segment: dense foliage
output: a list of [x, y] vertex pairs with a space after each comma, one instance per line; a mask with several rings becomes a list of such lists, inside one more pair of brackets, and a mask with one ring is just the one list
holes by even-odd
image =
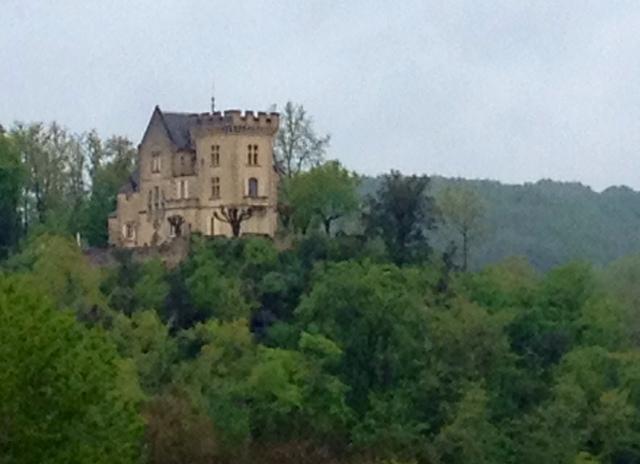
[[[156, 258], [142, 262], [129, 250], [114, 251], [117, 265], [101, 268], [91, 265], [73, 235], [80, 229], [93, 245], [105, 243], [105, 220], [120, 182], [129, 175], [133, 157], [130, 142], [116, 137], [103, 144], [93, 133], [76, 138], [57, 126], [18, 126], [0, 141], [0, 463], [302, 463], [561, 463], [640, 464], [640, 256], [631, 254], [600, 267], [634, 247], [638, 237], [623, 238], [640, 215], [633, 192], [618, 188], [597, 194], [578, 186], [549, 183], [509, 187], [489, 182], [448, 181], [392, 172], [371, 183], [335, 162], [322, 162], [327, 138], [316, 137], [309, 123], [291, 124], [284, 158], [286, 167], [280, 201], [281, 235], [273, 239], [244, 237], [230, 239], [190, 236], [190, 255], [172, 269]], [[615, 224], [614, 218], [625, 218], [620, 234], [601, 222], [600, 216]], [[296, 127], [303, 128], [309, 140], [294, 145]], [[306, 116], [291, 105], [291, 121]]]
[[375, 239], [315, 234], [296, 239], [284, 250], [268, 239], [205, 239], [193, 236], [191, 255], [177, 268], [167, 269], [158, 261], [137, 262], [123, 252], [115, 268], [91, 268], [72, 241], [56, 236], [40, 236], [5, 264], [5, 274], [0, 279], [0, 364], [3, 374], [0, 384], [2, 462], [135, 462], [139, 458], [151, 463], [188, 462], [362, 462], [487, 463], [592, 462], [621, 464], [640, 462], [640, 362], [637, 276], [640, 272], [640, 260], [631, 256], [600, 271], [582, 262], [571, 262], [540, 275], [523, 259], [512, 258], [471, 273], [451, 271], [437, 256], [398, 267]]

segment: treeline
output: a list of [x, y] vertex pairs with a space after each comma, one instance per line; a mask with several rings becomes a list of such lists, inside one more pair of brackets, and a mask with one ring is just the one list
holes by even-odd
[[108, 214], [115, 209], [116, 194], [134, 169], [136, 150], [131, 141], [121, 136], [113, 136], [103, 140], [93, 131], [81, 134], [75, 134], [54, 122], [47, 125], [40, 123], [24, 124], [16, 123], [7, 133], [0, 133], [0, 259], [17, 249], [19, 243], [29, 235], [48, 232], [72, 235], [80, 234], [86, 243], [92, 246], [107, 246], [107, 228]]
[[[442, 188], [452, 186], [473, 191], [485, 206], [484, 231], [474, 244], [470, 256], [470, 267], [476, 269], [511, 255], [523, 255], [537, 270], [546, 271], [572, 260], [585, 260], [599, 266], [604, 266], [624, 256], [640, 253], [640, 192], [622, 186], [609, 188], [599, 193], [581, 184], [547, 180], [521, 185], [507, 185], [496, 181], [482, 180], [451, 179], [433, 176], [431, 190], [436, 197]], [[361, 191], [364, 195], [376, 191], [380, 179], [365, 178], [362, 183]], [[437, 246], [445, 245], [449, 238], [446, 233], [435, 231], [433, 239]]]

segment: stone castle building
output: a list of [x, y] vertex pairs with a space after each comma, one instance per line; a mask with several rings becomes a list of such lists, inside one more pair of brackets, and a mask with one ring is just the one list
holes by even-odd
[[109, 217], [109, 244], [119, 247], [156, 246], [196, 230], [207, 236], [227, 236], [251, 234], [274, 236], [278, 225], [277, 210], [278, 175], [273, 154], [273, 143], [279, 127], [279, 115], [275, 113], [255, 113], [235, 110], [198, 114], [163, 112], [156, 106], [138, 149], [137, 169], [117, 195], [117, 210]]

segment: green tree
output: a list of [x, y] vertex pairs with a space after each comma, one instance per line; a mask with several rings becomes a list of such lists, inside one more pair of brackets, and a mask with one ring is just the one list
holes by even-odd
[[484, 225], [482, 221], [485, 214], [486, 209], [484, 204], [474, 191], [467, 188], [450, 185], [448, 185], [439, 191], [436, 197], [436, 204], [446, 223], [460, 236], [460, 240], [462, 247], [462, 270], [466, 271], [468, 266], [469, 254], [469, 248], [472, 241], [479, 238], [484, 230]]
[[140, 268], [141, 277], [135, 284], [133, 291], [136, 301], [136, 307], [140, 310], [151, 310], [160, 311], [164, 306], [170, 290], [170, 286], [166, 278], [166, 273], [164, 264], [160, 259], [156, 258], [144, 262]]
[[27, 227], [39, 224], [46, 225], [48, 231], [57, 232], [74, 233], [78, 231], [86, 193], [85, 179], [86, 175], [86, 154], [82, 146], [81, 136], [72, 136], [67, 129], [54, 122], [46, 126], [40, 122], [27, 125], [19, 124], [10, 132], [19, 150], [27, 173], [22, 207], [25, 213], [25, 220]]
[[196, 311], [200, 314], [202, 320], [206, 320], [212, 317], [225, 321], [230, 321], [242, 318], [249, 318], [252, 307], [252, 303], [246, 300], [242, 290], [242, 282], [239, 276], [225, 272], [225, 263], [216, 257], [212, 249], [208, 248], [202, 248], [193, 255], [189, 265], [190, 269], [185, 279], [185, 284]]
[[130, 318], [121, 313], [116, 315], [108, 332], [117, 345], [121, 356], [132, 359], [143, 390], [148, 394], [155, 394], [160, 392], [165, 385], [169, 383], [171, 372], [177, 359], [177, 344], [175, 339], [170, 336], [168, 327], [163, 324], [155, 311], [148, 310], [135, 313]]
[[287, 191], [292, 208], [293, 220], [305, 232], [314, 219], [320, 220], [326, 234], [330, 235], [332, 223], [336, 220], [356, 211], [359, 206], [358, 188], [359, 180], [357, 176], [344, 168], [336, 161], [331, 161], [296, 175], [290, 179]]
[[435, 440], [435, 444], [440, 458], [439, 462], [455, 464], [460, 463], [488, 463], [505, 462], [501, 451], [500, 432], [490, 421], [488, 407], [488, 395], [478, 384], [472, 384], [461, 399], [454, 407], [449, 421], [440, 431]]
[[304, 297], [296, 311], [297, 324], [305, 330], [323, 336], [340, 347], [343, 352], [335, 371], [339, 378], [350, 389], [346, 395], [346, 404], [353, 412], [357, 423], [352, 432], [352, 438], [359, 446], [385, 452], [412, 448], [420, 441], [425, 425], [421, 420], [423, 407], [415, 408], [427, 393], [412, 387], [419, 384], [424, 387], [431, 379], [422, 383], [426, 365], [429, 344], [426, 339], [427, 327], [427, 310], [424, 302], [434, 284], [432, 277], [413, 269], [400, 269], [391, 265], [375, 265], [348, 261], [317, 268], [308, 295]]
[[429, 185], [429, 178], [425, 176], [403, 176], [399, 171], [393, 171], [383, 177], [381, 184], [376, 194], [368, 198], [367, 211], [365, 215], [365, 223], [369, 235], [382, 237], [393, 260], [397, 264], [407, 263], [414, 259], [424, 257], [429, 251], [429, 244], [426, 233], [436, 227], [435, 205], [433, 199], [427, 195], [427, 189]]
[[228, 323], [212, 320], [196, 326], [183, 335], [197, 342], [202, 346], [194, 359], [183, 362], [176, 372], [175, 383], [185, 389], [189, 394], [196, 407], [203, 411], [210, 417], [216, 428], [220, 445], [225, 451], [245, 449], [251, 439], [251, 410], [249, 406], [251, 395], [251, 387], [249, 381], [252, 369], [255, 364], [256, 349], [246, 320], [239, 319]]
[[318, 136], [313, 127], [313, 122], [302, 105], [287, 102], [281, 115], [280, 129], [276, 137], [274, 148], [274, 154], [278, 171], [285, 177], [290, 177], [305, 170], [321, 164], [324, 159], [325, 153], [330, 141], [330, 135]]
[[125, 366], [104, 332], [97, 329], [89, 330], [78, 324], [71, 313], [56, 310], [39, 289], [35, 278], [0, 277], [0, 407], [0, 447], [2, 454], [0, 461], [6, 464], [31, 462], [46, 463], [132, 463], [139, 462], [143, 423], [137, 411], [135, 401], [126, 389], [129, 381], [122, 370]]
[[16, 259], [21, 260], [25, 266], [24, 271], [29, 271], [34, 277], [40, 281], [40, 286], [47, 294], [58, 308], [72, 309], [79, 317], [85, 317], [95, 313], [105, 315], [108, 311], [106, 299], [101, 291], [101, 275], [100, 270], [93, 267], [79, 249], [74, 240], [66, 236], [45, 234], [33, 237], [26, 243], [26, 247]]

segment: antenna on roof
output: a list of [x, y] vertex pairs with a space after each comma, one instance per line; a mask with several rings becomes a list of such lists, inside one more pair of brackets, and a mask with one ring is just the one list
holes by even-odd
[[215, 82], [212, 83], [211, 103], [211, 113], [214, 113], [215, 111]]

